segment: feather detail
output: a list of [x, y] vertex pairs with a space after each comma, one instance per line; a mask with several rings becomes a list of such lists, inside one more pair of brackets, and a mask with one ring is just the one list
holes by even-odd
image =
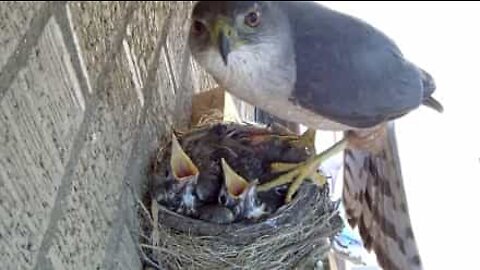
[[[397, 269], [401, 270], [406, 269], [418, 270], [423, 268], [409, 217], [406, 195], [404, 189], [394, 129], [394, 123], [390, 122], [381, 126], [375, 131], [380, 131], [381, 136], [369, 136], [374, 139], [374, 148], [360, 148], [350, 147], [344, 151], [344, 180], [343, 199], [348, 219], [352, 227], [358, 226], [364, 245], [367, 250], [375, 252], [379, 264], [383, 269], [393, 270]], [[350, 135], [358, 135], [360, 131], [352, 131]]]

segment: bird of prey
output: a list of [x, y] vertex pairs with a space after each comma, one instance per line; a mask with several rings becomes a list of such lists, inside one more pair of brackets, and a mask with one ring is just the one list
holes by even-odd
[[386, 269], [423, 269], [420, 256], [411, 225], [403, 183], [394, 131], [394, 121], [423, 105], [443, 112], [442, 105], [432, 97], [436, 87], [432, 76], [405, 57], [392, 39], [365, 21], [312, 2], [215, 1], [200, 1], [193, 7], [191, 28], [188, 44], [194, 58], [218, 83], [233, 95], [285, 121], [303, 124], [311, 129], [344, 131], [344, 139], [325, 151], [298, 165], [273, 182], [281, 183], [295, 176], [288, 199], [302, 180], [310, 176], [323, 160], [336, 153], [344, 151], [344, 183], [343, 198], [350, 223], [359, 228], [365, 247], [375, 252], [379, 265]]

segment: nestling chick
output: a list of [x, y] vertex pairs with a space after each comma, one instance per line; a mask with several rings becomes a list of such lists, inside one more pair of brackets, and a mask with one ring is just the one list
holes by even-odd
[[221, 160], [224, 178], [224, 184], [221, 189], [219, 196], [219, 203], [232, 210], [236, 220], [242, 219], [255, 220], [260, 218], [267, 213], [265, 210], [265, 204], [259, 201], [257, 195], [256, 188], [258, 181], [256, 180], [249, 183], [249, 182], [239, 175], [228, 165], [223, 157]]
[[156, 198], [158, 202], [172, 210], [182, 214], [191, 215], [196, 212], [196, 207], [198, 203], [198, 199], [194, 193], [195, 187], [197, 183], [199, 175], [199, 171], [188, 155], [183, 150], [175, 135], [172, 135], [169, 169], [167, 171], [167, 175], [165, 178], [161, 178], [157, 188], [157, 194]]

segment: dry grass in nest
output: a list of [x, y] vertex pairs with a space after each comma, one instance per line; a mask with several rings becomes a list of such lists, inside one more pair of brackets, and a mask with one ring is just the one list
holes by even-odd
[[338, 212], [338, 204], [331, 201], [328, 192], [327, 185], [320, 188], [312, 184], [305, 182], [291, 203], [280, 208], [277, 212], [258, 223], [251, 224], [237, 223], [221, 225], [190, 218], [173, 212], [158, 204], [155, 200], [147, 199], [143, 202], [149, 207], [142, 206], [143, 236], [141, 243], [141, 249], [145, 257], [146, 265], [154, 269], [300, 269], [302, 264], [315, 254], [325, 255], [330, 248], [328, 239], [338, 233], [342, 228], [343, 224]]

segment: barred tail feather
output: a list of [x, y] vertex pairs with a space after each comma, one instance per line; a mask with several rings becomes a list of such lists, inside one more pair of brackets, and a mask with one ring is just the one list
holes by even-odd
[[343, 199], [348, 219], [352, 227], [358, 226], [360, 234], [367, 250], [375, 252], [379, 265], [387, 270], [422, 269], [422, 264], [412, 228], [408, 210], [407, 201], [404, 189], [393, 122], [383, 125], [385, 136], [378, 137], [379, 151], [374, 152], [352, 148], [345, 149], [344, 160], [344, 182]]

